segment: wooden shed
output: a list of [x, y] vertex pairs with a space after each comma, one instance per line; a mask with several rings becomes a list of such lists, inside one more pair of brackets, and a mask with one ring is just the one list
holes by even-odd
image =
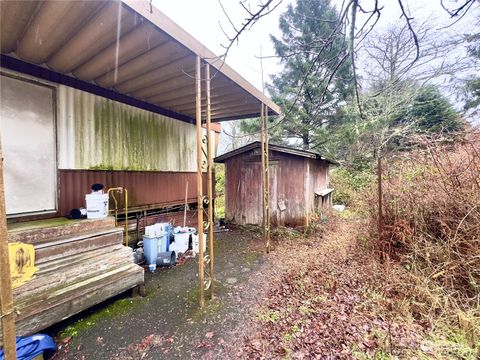
[[[329, 167], [333, 162], [324, 158], [318, 153], [271, 144], [269, 145], [270, 209], [271, 224], [283, 226], [302, 226], [308, 224], [313, 213], [323, 210], [331, 205], [331, 194], [333, 190], [328, 187], [329, 181]], [[242, 225], [250, 224], [261, 225], [262, 219], [261, 143], [257, 141], [217, 157], [214, 162], [225, 164], [225, 212], [227, 221]]]

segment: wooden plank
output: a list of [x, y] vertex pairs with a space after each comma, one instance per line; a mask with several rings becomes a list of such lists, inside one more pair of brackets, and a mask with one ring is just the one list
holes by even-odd
[[132, 269], [127, 272], [123, 271], [118, 276], [112, 277], [109, 281], [98, 283], [98, 285], [88, 287], [86, 291], [65, 299], [61, 302], [56, 304], [54, 308], [42, 312], [33, 317], [27, 317], [18, 321], [17, 325], [19, 335], [28, 335], [34, 333], [54, 324], [86, 309], [110, 298], [113, 296], [128, 290], [143, 282], [143, 269], [138, 267], [142, 272]]
[[111, 245], [120, 244], [122, 243], [123, 235], [122, 231], [114, 230], [116, 231], [95, 236], [89, 236], [82, 238], [77, 237], [74, 239], [62, 239], [62, 241], [54, 241], [36, 246], [35, 247], [35, 256], [37, 264], [60, 258], [95, 250], [99, 248]]
[[78, 282], [67, 283], [57, 289], [47, 289], [47, 291], [33, 298], [31, 297], [26, 302], [19, 302], [18, 307], [19, 313], [17, 321], [31, 317], [36, 316], [41, 313], [48, 311], [55, 312], [58, 305], [72, 298], [78, 297], [85, 293], [88, 293], [92, 288], [101, 287], [113, 278], [118, 279], [120, 283], [125, 274], [129, 272], [143, 272], [143, 269], [132, 263], [124, 263], [121, 267], [100, 271], [90, 277], [85, 278]]
[[15, 319], [15, 315], [13, 307], [13, 302], [9, 259], [7, 226], [4, 187], [3, 174], [3, 155], [0, 139], [0, 275], [0, 311], [3, 339], [5, 339], [4, 346], [5, 360], [12, 360], [16, 359]]
[[[105, 257], [117, 251], [125, 251], [125, 247], [120, 244], [112, 246], [107, 246], [103, 248], [100, 248], [94, 251], [90, 251], [85, 253], [76, 254], [68, 257], [64, 257], [44, 263], [38, 264], [38, 272], [34, 275], [38, 276], [45, 275], [52, 272], [64, 271], [66, 268], [79, 266], [83, 263], [93, 263], [98, 258]], [[130, 256], [130, 251], [127, 255]]]
[[68, 284], [74, 284], [82, 281], [86, 278], [92, 277], [110, 270], [126, 263], [133, 263], [130, 259], [131, 251], [125, 248], [110, 252], [112, 254], [106, 257], [103, 253], [92, 259], [87, 263], [80, 264], [70, 267], [66, 266], [60, 270], [52, 274], [48, 273], [34, 278], [25, 284], [14, 290], [14, 296], [16, 305], [20, 306], [20, 303], [25, 302], [27, 298], [39, 297], [44, 292], [50, 293], [55, 291], [51, 289], [61, 289]]
[[32, 244], [38, 244], [44, 242], [48, 242], [54, 239], [69, 236], [73, 236], [87, 232], [104, 230], [114, 228], [115, 224], [114, 218], [110, 216], [104, 219], [87, 220], [89, 219], [66, 221], [58, 225], [52, 224], [52, 219], [46, 220], [34, 221], [23, 224], [13, 224], [9, 230], [9, 242], [22, 242]]

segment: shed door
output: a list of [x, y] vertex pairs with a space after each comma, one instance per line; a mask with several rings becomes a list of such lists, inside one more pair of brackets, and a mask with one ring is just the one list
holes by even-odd
[[0, 80], [1, 95], [0, 110], [0, 127], [2, 147], [4, 162], [4, 179], [7, 215], [12, 215], [53, 211], [56, 207], [56, 161], [54, 111], [54, 94], [52, 88], [7, 76], [1, 75]]
[[[252, 162], [246, 164], [242, 169], [242, 176], [241, 180], [242, 188], [242, 206], [241, 210], [242, 218], [241, 224], [249, 224], [262, 225], [263, 215], [263, 196], [261, 174], [262, 170], [261, 163], [257, 162]], [[269, 169], [270, 181], [270, 217], [272, 225], [277, 225], [277, 175], [278, 163], [270, 163]]]

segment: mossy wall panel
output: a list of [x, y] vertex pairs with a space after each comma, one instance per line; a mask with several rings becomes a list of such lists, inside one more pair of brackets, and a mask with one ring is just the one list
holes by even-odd
[[72, 88], [60, 85], [58, 89], [57, 110], [58, 151], [59, 169], [112, 170], [191, 172], [196, 171], [196, 129], [194, 125], [183, 122]]

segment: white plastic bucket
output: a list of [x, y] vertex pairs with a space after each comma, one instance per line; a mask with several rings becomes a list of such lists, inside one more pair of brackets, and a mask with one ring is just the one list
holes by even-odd
[[[192, 243], [194, 255], [199, 253], [199, 237], [197, 234], [193, 234], [192, 237]], [[203, 240], [203, 252], [207, 251], [206, 250], [207, 235], [205, 232], [203, 235], [204, 242]]]
[[104, 218], [108, 216], [109, 203], [109, 199], [108, 194], [96, 193], [92, 193], [90, 194], [86, 194], [85, 201], [86, 201], [87, 217], [89, 219], [97, 219]]
[[178, 233], [174, 234], [175, 250], [178, 253], [183, 253], [187, 251], [189, 247], [189, 241], [190, 235], [193, 233], [189, 232], [186, 232], [182, 233]]

